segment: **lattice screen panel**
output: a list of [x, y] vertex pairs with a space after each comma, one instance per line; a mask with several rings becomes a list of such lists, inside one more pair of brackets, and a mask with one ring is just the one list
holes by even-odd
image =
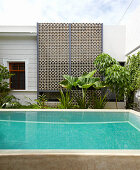
[[39, 26], [38, 34], [39, 54], [39, 90], [58, 90], [59, 88], [59, 82], [64, 79], [61, 77], [65, 74], [69, 74], [69, 24], [61, 23], [52, 23], [54, 24], [48, 23], [40, 23]]
[[[86, 23], [73, 23], [75, 24], [71, 24], [71, 71], [72, 75], [77, 76], [79, 76], [85, 72], [88, 72], [93, 70], [94, 68], [95, 70], [93, 63], [94, 59], [100, 54], [102, 53], [102, 24]], [[95, 74], [98, 75], [98, 73]]]
[[[38, 26], [38, 68], [39, 66], [38, 73], [38, 91], [56, 91], [60, 89], [59, 82], [63, 79], [62, 75], [71, 73], [71, 75], [76, 76], [80, 76], [82, 73], [92, 71], [94, 68], [93, 62], [96, 57], [102, 52], [102, 24], [86, 23], [75, 23], [71, 24], [65, 23], [39, 23]], [[95, 76], [99, 76], [97, 72]], [[71, 65], [71, 68], [68, 67]]]

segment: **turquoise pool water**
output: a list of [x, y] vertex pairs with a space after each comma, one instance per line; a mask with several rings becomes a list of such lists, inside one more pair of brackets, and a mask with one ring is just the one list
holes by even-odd
[[36, 111], [34, 112], [30, 111], [26, 112], [11, 112], [5, 111], [0, 113], [0, 149], [140, 149], [140, 117], [130, 113], [125, 112], [121, 113], [116, 112], [71, 112], [67, 111], [63, 112], [57, 111], [43, 112]]

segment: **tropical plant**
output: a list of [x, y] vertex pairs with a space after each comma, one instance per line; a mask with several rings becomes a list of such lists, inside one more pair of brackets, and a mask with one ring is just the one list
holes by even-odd
[[58, 99], [60, 103], [58, 106], [58, 108], [63, 109], [68, 109], [72, 108], [72, 100], [73, 100], [70, 96], [70, 92], [68, 89], [65, 94], [61, 88], [60, 93], [61, 97], [59, 98]]
[[96, 57], [95, 61], [94, 59], [94, 64], [99, 71], [99, 73], [103, 76], [105, 76], [106, 69], [109, 67], [110, 67], [115, 64], [118, 65], [120, 64], [113, 58], [109, 55], [104, 53], [103, 53]]
[[36, 98], [35, 101], [37, 102], [37, 106], [36, 104], [34, 104], [34, 108], [35, 106], [40, 108], [43, 109], [46, 107], [47, 98], [45, 94], [41, 94], [43, 95], [39, 95], [37, 100]]
[[101, 78], [95, 77], [92, 76], [95, 74], [96, 70], [91, 71], [93, 72], [85, 73], [79, 77], [75, 77], [68, 75], [64, 75], [65, 80], [64, 80], [59, 84], [63, 87], [70, 90], [74, 87], [77, 91], [77, 89], [81, 89], [82, 91], [82, 98], [76, 97], [75, 98], [79, 106], [79, 108], [83, 108], [81, 109], [88, 108], [89, 106], [89, 102], [86, 102], [86, 97], [87, 89], [91, 87], [96, 88], [94, 89], [103, 87], [101, 82], [100, 79]]
[[135, 104], [134, 101], [134, 97], [135, 93], [140, 87], [140, 52], [138, 52], [138, 53], [131, 56], [128, 56], [127, 60], [126, 67], [130, 74], [129, 87], [128, 85], [126, 96], [126, 108], [128, 109], [133, 108]]
[[6, 103], [9, 103], [14, 99], [16, 98], [12, 95], [9, 95], [9, 94], [11, 90], [9, 87], [9, 83], [6, 81], [13, 75], [11, 74], [10, 74], [7, 68], [1, 65], [0, 66], [0, 106], [1, 106]]
[[126, 68], [119, 65], [114, 64], [113, 66], [107, 68], [105, 75], [105, 80], [106, 84], [110, 87], [111, 91], [115, 93], [116, 97], [116, 108], [118, 108], [117, 103], [118, 99], [120, 100], [124, 98], [124, 95], [126, 91], [126, 89], [129, 85], [129, 73]]
[[71, 87], [76, 87], [78, 82], [79, 81], [77, 77], [75, 77], [68, 75], [63, 75], [63, 76], [65, 80], [64, 79], [61, 83], [60, 81], [60, 86], [62, 86], [62, 87], [67, 89], [70, 90], [73, 88]]
[[14, 101], [13, 97], [11, 102], [4, 103], [2, 106], [2, 108], [20, 108], [22, 105], [17, 101], [17, 97]]
[[94, 91], [93, 96], [93, 101], [94, 109], [103, 109], [105, 106], [107, 102], [107, 94], [104, 94], [104, 96], [100, 95], [99, 97]]
[[126, 90], [129, 86], [130, 73], [126, 67], [120, 66], [120, 64], [113, 58], [107, 54], [101, 54], [95, 59], [94, 63], [95, 65], [98, 69], [100, 73], [104, 78], [106, 86], [108, 86], [111, 90], [111, 91], [115, 93], [116, 97], [116, 108], [118, 108], [117, 104], [118, 98], [120, 101], [123, 97], [124, 99], [124, 95], [126, 92]]
[[30, 97], [25, 96], [26, 101], [25, 101], [27, 106], [31, 106], [33, 101], [32, 100]]
[[79, 82], [77, 83], [78, 87], [82, 90], [82, 97], [81, 99], [77, 97], [76, 96], [76, 100], [80, 108], [84, 109], [89, 107], [90, 105], [91, 99], [90, 97], [89, 101], [86, 102], [86, 96], [88, 88], [92, 87], [96, 88], [97, 87], [98, 89], [99, 85], [98, 87], [97, 84], [98, 81], [100, 81], [100, 78], [92, 77], [85, 77], [85, 74], [80, 77], [79, 78]]

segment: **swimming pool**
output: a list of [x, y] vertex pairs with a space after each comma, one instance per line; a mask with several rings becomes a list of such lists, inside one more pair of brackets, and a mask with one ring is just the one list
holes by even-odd
[[19, 111], [0, 111], [0, 149], [90, 149], [133, 149], [140, 150], [140, 117], [139, 113], [135, 114], [130, 111], [98, 111], [88, 110], [84, 111], [72, 110], [68, 111], [64, 110], [59, 111], [55, 110], [47, 111]]

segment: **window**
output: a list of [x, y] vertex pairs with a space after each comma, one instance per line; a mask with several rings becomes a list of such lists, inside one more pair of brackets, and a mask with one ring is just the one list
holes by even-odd
[[23, 63], [9, 63], [9, 70], [11, 74], [15, 74], [10, 78], [10, 88], [14, 90], [25, 90], [25, 63], [21, 62]]
[[125, 62], [120, 62], [118, 63], [122, 66], [125, 66]]

